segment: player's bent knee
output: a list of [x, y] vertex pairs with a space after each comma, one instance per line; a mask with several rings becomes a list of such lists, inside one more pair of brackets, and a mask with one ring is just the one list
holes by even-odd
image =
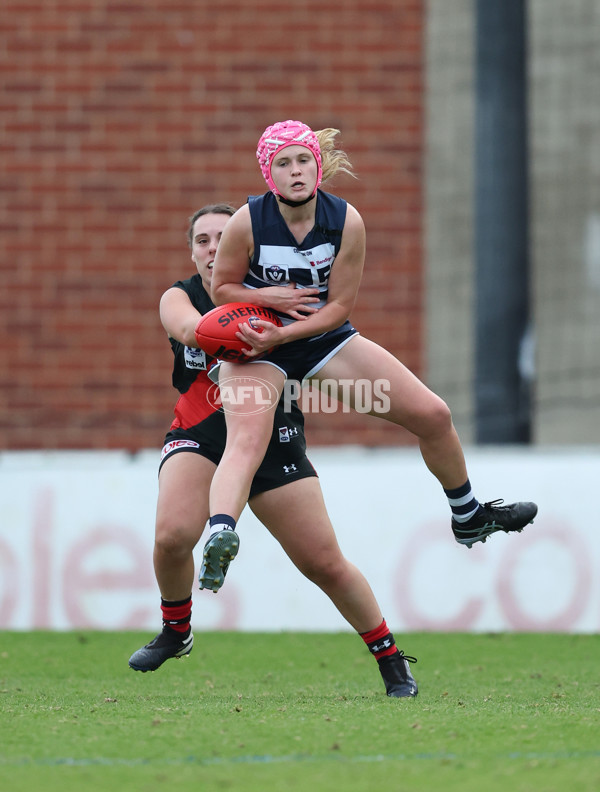
[[194, 547], [196, 543], [192, 537], [189, 529], [183, 526], [177, 527], [171, 525], [167, 528], [157, 530], [155, 537], [154, 548], [154, 553], [163, 557], [167, 557], [175, 558], [181, 556], [186, 556]]
[[330, 586], [334, 585], [345, 575], [347, 563], [343, 557], [327, 557], [316, 554], [298, 566], [302, 574], [318, 586], [325, 589]]
[[249, 427], [238, 429], [234, 432], [228, 432], [228, 437], [226, 450], [227, 456], [236, 455], [254, 457], [258, 457], [262, 460], [271, 436], [271, 426], [254, 425]]
[[426, 416], [427, 430], [427, 434], [432, 435], [444, 434], [450, 430], [453, 424], [452, 419], [452, 415], [449, 407], [443, 400], [438, 397], [430, 406]]

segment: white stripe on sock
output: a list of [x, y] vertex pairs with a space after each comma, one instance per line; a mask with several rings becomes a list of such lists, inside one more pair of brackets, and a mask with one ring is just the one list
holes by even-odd
[[471, 489], [468, 494], [459, 498], [448, 498], [448, 501], [451, 507], [457, 506], [461, 506], [469, 503], [474, 497]]
[[[453, 519], [457, 522], [461, 524], [467, 522], [471, 517], [475, 515], [479, 507], [478, 503], [477, 506], [471, 511], [467, 513], [458, 515], [460, 514], [453, 513]], [[470, 499], [472, 501], [472, 495]]]

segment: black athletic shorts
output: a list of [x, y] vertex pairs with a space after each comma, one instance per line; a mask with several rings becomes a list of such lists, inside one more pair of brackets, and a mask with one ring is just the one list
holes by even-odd
[[[273, 433], [265, 456], [253, 480], [249, 497], [274, 489], [296, 480], [318, 475], [306, 455], [306, 443], [304, 433], [304, 417], [297, 407], [290, 412], [285, 412], [280, 404], [275, 411]], [[176, 453], [187, 452], [197, 453], [218, 465], [225, 447], [226, 429], [224, 412], [219, 411], [214, 413], [200, 423], [187, 429], [177, 428], [167, 432], [159, 466], [159, 471], [166, 460]]]

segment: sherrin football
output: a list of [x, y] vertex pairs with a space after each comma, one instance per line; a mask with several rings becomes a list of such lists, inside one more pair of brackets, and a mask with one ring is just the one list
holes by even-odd
[[[282, 324], [280, 319], [272, 309], [247, 303], [238, 302], [225, 304], [217, 307], [203, 315], [196, 326], [195, 333], [198, 346], [211, 356], [223, 360], [239, 362], [244, 362], [250, 359], [243, 354], [242, 349], [248, 347], [247, 343], [237, 338], [235, 334], [239, 329], [239, 324], [245, 322], [251, 325], [254, 318], [271, 322], [280, 328]], [[263, 328], [254, 328], [261, 332]]]

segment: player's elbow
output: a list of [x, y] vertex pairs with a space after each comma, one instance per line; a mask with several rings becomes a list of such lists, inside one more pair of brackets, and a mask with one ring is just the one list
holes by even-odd
[[219, 306], [227, 303], [233, 300], [228, 299], [226, 294], [227, 290], [227, 284], [217, 282], [216, 284], [214, 281], [214, 275], [213, 277], [213, 281], [211, 285], [211, 299], [215, 306]]

